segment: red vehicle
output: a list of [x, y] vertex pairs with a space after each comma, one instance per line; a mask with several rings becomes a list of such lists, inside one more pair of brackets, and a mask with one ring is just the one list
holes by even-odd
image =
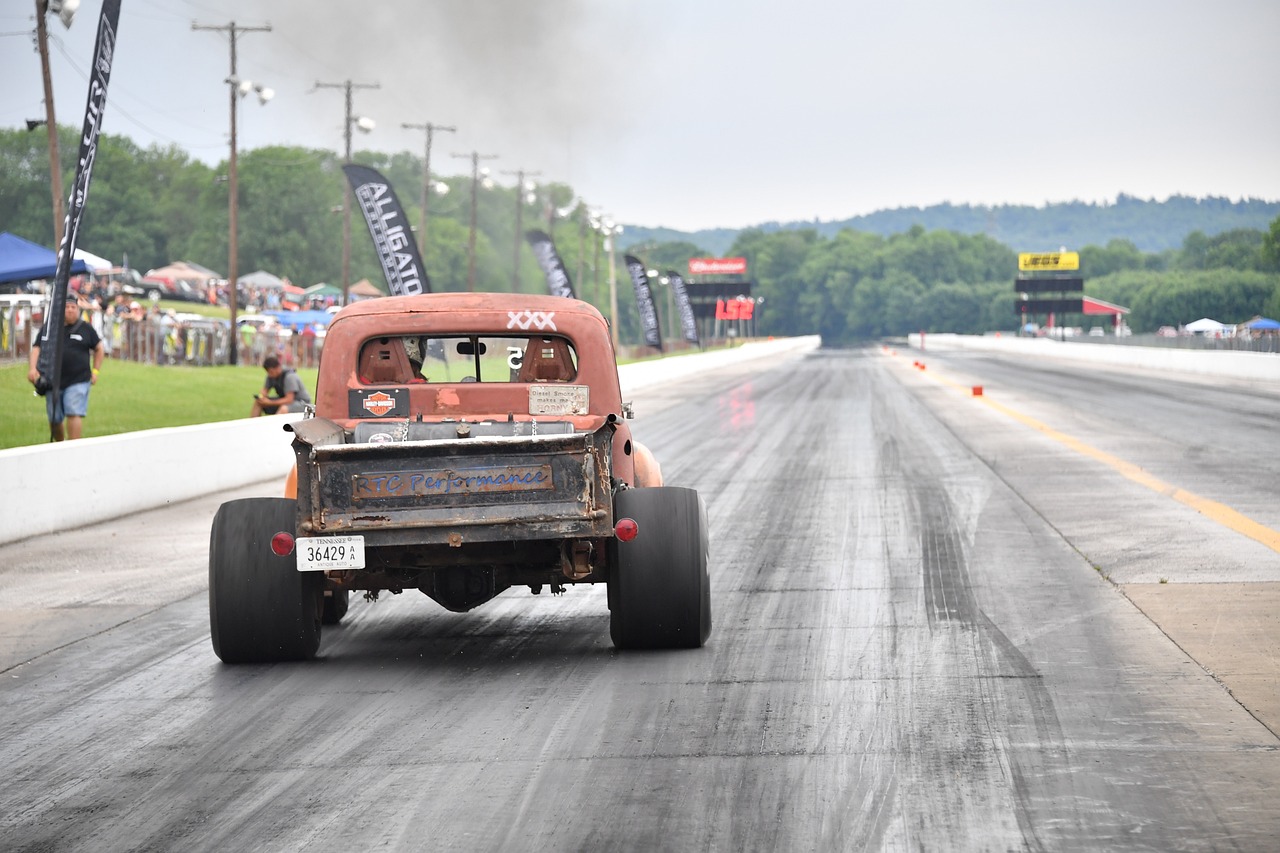
[[706, 512], [697, 491], [662, 485], [657, 465], [631, 434], [607, 323], [593, 306], [573, 299], [515, 294], [434, 294], [363, 301], [339, 311], [329, 328], [317, 385], [314, 416], [290, 424], [297, 464], [295, 497], [236, 500], [222, 505], [213, 522], [210, 552], [210, 618], [214, 651], [226, 662], [306, 659], [317, 653], [322, 623], [343, 619], [353, 590], [372, 600], [382, 591], [419, 590], [450, 610], [464, 613], [514, 586], [560, 593], [573, 584], [606, 583], [613, 643], [620, 648], [697, 647], [705, 643], [711, 628]]

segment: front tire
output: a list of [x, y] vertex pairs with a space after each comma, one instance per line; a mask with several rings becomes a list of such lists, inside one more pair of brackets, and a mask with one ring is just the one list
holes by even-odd
[[285, 498], [251, 498], [224, 503], [215, 515], [210, 536], [209, 597], [211, 640], [216, 654], [225, 663], [244, 663], [304, 660], [314, 657], [320, 642], [323, 577], [314, 573], [297, 571], [295, 555], [277, 556], [271, 549], [271, 538], [278, 532], [294, 533], [296, 522], [296, 502]]
[[622, 490], [615, 498], [615, 518], [632, 518], [640, 531], [632, 542], [612, 541], [608, 586], [611, 613], [610, 632], [614, 645], [620, 649], [665, 648], [694, 648], [703, 646], [711, 633], [710, 584], [708, 566], [709, 547], [705, 507], [696, 490], [676, 487], [658, 487]]

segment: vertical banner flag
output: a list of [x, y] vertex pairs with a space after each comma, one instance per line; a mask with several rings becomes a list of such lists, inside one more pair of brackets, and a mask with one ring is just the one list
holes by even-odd
[[696, 345], [700, 345], [694, 313], [682, 275], [670, 269], [667, 273], [669, 284], [675, 294], [682, 332], [685, 340]]
[[396, 195], [387, 180], [373, 168], [353, 164], [344, 164], [343, 169], [353, 189], [354, 196], [364, 217], [372, 238], [389, 287], [389, 293], [394, 296], [415, 295], [431, 292], [429, 280], [408, 220]]
[[638, 259], [630, 255], [626, 255], [624, 260], [632, 279], [639, 314], [646, 345], [662, 350], [661, 335], [658, 316], [649, 285], [646, 266]]
[[525, 236], [545, 276], [550, 295], [575, 299], [575, 294], [568, 274], [550, 236], [539, 230], [528, 230]]
[[116, 45], [120, 0], [103, 0], [91, 68], [86, 110], [83, 122], [76, 173], [68, 203], [61, 243], [59, 247], [54, 286], [40, 335], [40, 352], [37, 368], [43, 383], [56, 392], [60, 385], [63, 344], [64, 308], [76, 242], [81, 223], [96, 155], [97, 143], [106, 103], [107, 89]]

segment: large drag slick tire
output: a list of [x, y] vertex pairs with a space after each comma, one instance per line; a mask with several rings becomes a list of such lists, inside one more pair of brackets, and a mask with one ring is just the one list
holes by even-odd
[[271, 550], [271, 538], [279, 531], [294, 533], [296, 522], [296, 501], [283, 498], [251, 498], [224, 503], [215, 515], [210, 536], [209, 597], [211, 636], [214, 652], [225, 663], [248, 663], [304, 660], [313, 658], [319, 646], [323, 580], [319, 574], [297, 571], [294, 553], [281, 558]]
[[622, 490], [615, 501], [615, 519], [630, 518], [636, 522], [639, 533], [631, 542], [613, 540], [608, 583], [611, 617], [610, 632], [614, 645], [620, 649], [671, 648], [701, 648], [711, 633], [711, 613], [707, 524], [704, 504], [696, 491], [675, 486]]

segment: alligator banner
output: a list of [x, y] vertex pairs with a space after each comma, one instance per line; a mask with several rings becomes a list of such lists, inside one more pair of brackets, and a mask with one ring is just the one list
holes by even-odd
[[684, 281], [678, 272], [670, 270], [666, 273], [670, 286], [674, 292], [683, 336], [685, 340], [696, 345], [700, 345], [694, 313]]
[[550, 295], [571, 298], [576, 298], [570, 278], [550, 236], [539, 230], [528, 230], [525, 236], [545, 276]]
[[414, 295], [431, 292], [429, 280], [408, 220], [396, 195], [387, 180], [373, 168], [353, 164], [344, 164], [343, 169], [352, 187], [357, 204], [363, 214], [384, 272], [391, 296]]
[[87, 100], [75, 177], [68, 202], [61, 243], [59, 247], [54, 289], [45, 313], [44, 324], [40, 334], [41, 348], [37, 366], [43, 386], [50, 389], [60, 388], [63, 345], [64, 306], [76, 242], [88, 193], [107, 96], [107, 91], [116, 45], [120, 0], [103, 0], [91, 68]]
[[638, 259], [630, 255], [625, 255], [625, 264], [632, 278], [645, 344], [663, 350], [658, 316], [648, 279], [646, 266]]

